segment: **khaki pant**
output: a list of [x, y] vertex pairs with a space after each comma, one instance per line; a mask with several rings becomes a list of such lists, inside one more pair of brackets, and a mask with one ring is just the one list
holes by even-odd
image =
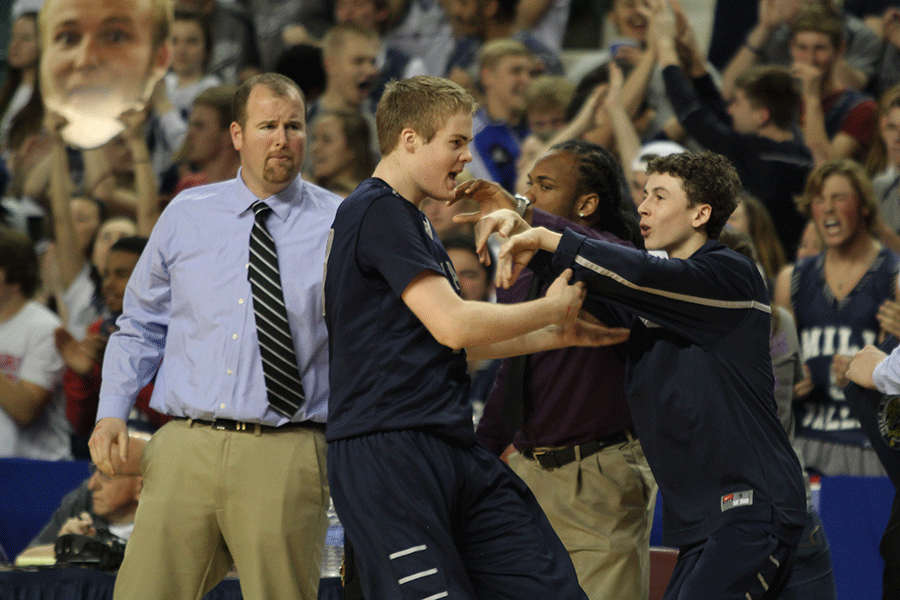
[[514, 452], [509, 458], [510, 467], [528, 484], [569, 553], [579, 578], [579, 583], [591, 600], [647, 599], [649, 594], [649, 539], [653, 518], [657, 487], [638, 441], [634, 440], [623, 444], [606, 448], [599, 453], [550, 471]]
[[306, 428], [262, 433], [221, 431], [175, 419], [154, 434], [143, 455], [144, 482], [135, 524], [115, 586], [115, 600], [199, 600], [236, 565], [244, 598], [251, 600], [316, 600], [320, 557], [327, 526], [328, 489], [326, 476], [324, 432]]

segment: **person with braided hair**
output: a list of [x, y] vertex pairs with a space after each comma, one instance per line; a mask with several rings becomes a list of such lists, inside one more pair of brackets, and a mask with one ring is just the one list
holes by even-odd
[[[506, 455], [510, 467], [528, 484], [572, 558], [581, 586], [592, 600], [647, 597], [649, 588], [649, 540], [657, 488], [636, 435], [626, 399], [624, 345], [601, 347], [568, 347], [505, 360], [501, 365], [476, 433], [479, 442], [497, 455]], [[624, 176], [614, 157], [602, 147], [582, 140], [572, 140], [553, 145], [529, 172], [529, 186], [524, 195], [524, 218], [529, 222], [561, 233], [568, 227], [588, 237], [643, 248], [634, 207], [624, 189]], [[512, 288], [497, 290], [498, 303], [513, 303], [544, 294], [551, 282], [539, 280], [527, 269]], [[504, 201], [506, 206], [516, 206], [516, 199], [495, 183], [477, 180], [460, 186], [458, 193], [488, 204]]]

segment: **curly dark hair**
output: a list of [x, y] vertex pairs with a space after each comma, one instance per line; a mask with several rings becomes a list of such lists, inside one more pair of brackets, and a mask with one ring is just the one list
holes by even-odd
[[644, 247], [633, 203], [624, 191], [624, 176], [617, 160], [604, 147], [579, 139], [573, 139], [553, 145], [548, 151], [562, 151], [570, 153], [574, 158], [578, 170], [575, 192], [576, 196], [594, 193], [598, 195], [598, 208], [593, 214], [592, 227], [607, 232], [640, 248]]
[[689, 206], [700, 204], [708, 204], [711, 208], [711, 214], [705, 228], [708, 239], [717, 239], [728, 219], [737, 206], [739, 193], [742, 187], [738, 176], [733, 166], [724, 156], [711, 152], [701, 153], [680, 153], [652, 159], [647, 166], [647, 174], [667, 174], [681, 179]]

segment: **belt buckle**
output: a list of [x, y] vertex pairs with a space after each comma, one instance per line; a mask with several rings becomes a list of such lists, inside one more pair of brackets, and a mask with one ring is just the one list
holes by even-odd
[[215, 430], [218, 430], [223, 431], [228, 429], [224, 422], [223, 422], [219, 420], [213, 420], [211, 423], [211, 428]]
[[549, 471], [559, 467], [558, 461], [555, 456], [556, 449], [548, 448], [533, 448], [531, 453], [535, 461], [543, 468]]
[[539, 463], [541, 462], [541, 458], [549, 456], [554, 452], [552, 449], [546, 448], [533, 448], [531, 451], [531, 455], [533, 459]]

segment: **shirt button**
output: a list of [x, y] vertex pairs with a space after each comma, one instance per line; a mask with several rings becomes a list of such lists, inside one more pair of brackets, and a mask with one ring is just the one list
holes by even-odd
[[238, 338], [238, 334], [233, 334], [232, 338], [235, 340], [239, 339]]
[[249, 269], [250, 264], [248, 262], [245, 266], [245, 268]]
[[244, 303], [244, 299], [239, 299], [238, 302], [238, 304], [242, 304]]
[[220, 409], [225, 409], [226, 407], [227, 406], [223, 403], [221, 404], [220, 405]]
[[233, 374], [233, 371], [231, 369], [227, 369], [226, 372], [229, 375]]

